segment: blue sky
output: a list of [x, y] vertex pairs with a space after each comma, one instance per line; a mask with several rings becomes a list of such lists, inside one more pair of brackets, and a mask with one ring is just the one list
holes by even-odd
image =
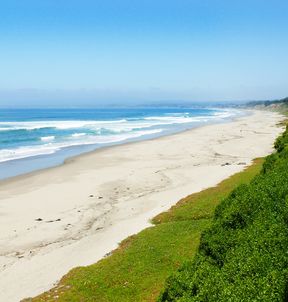
[[19, 0], [0, 1], [0, 106], [24, 104], [30, 105], [67, 102], [89, 104], [113, 101], [147, 101], [172, 100], [205, 101], [266, 99], [280, 98], [288, 95], [288, 1], [252, 0], [230, 1], [214, 0], [136, 1], [121, 0], [89, 1], [43, 0], [39, 1]]

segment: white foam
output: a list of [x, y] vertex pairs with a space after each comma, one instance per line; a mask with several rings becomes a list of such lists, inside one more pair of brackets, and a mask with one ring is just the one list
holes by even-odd
[[[149, 121], [154, 121], [154, 125], [166, 125], [181, 124], [185, 124], [199, 122], [203, 122], [204, 117], [205, 119], [209, 118], [209, 116], [197, 117], [182, 117], [168, 116], [166, 117], [150, 117], [144, 118]], [[211, 118], [213, 118], [212, 116]]]
[[47, 137], [43, 137], [39, 138], [42, 139], [40, 140], [45, 142], [46, 141], [53, 141], [55, 138], [55, 136], [45, 136]]
[[[1, 130], [33, 130], [45, 128], [67, 129], [82, 128], [88, 128], [94, 125], [108, 124], [109, 125], [125, 123], [127, 121], [124, 119], [120, 120], [110, 121], [92, 121], [94, 120], [86, 121], [64, 121], [66, 120], [58, 121], [46, 121], [24, 122], [0, 122], [0, 127], [2, 126]], [[8, 127], [6, 128], [2, 127], [4, 126]]]
[[59, 121], [46, 121], [24, 122], [0, 122], [0, 131], [23, 130], [33, 130], [47, 128], [53, 128], [62, 130], [75, 129], [85, 129], [98, 130], [103, 128], [117, 132], [126, 131], [130, 131], [136, 129], [147, 128], [155, 126], [190, 123], [214, 119], [221, 118], [226, 118], [232, 116], [236, 114], [233, 110], [222, 110], [214, 113], [210, 116], [200, 116], [190, 117], [185, 113], [181, 115], [179, 114], [172, 113], [166, 116], [158, 116], [146, 117], [142, 120], [129, 120], [123, 119], [111, 121], [89, 120], [85, 121], [81, 120], [77, 121], [69, 121], [65, 120]]
[[53, 146], [44, 145], [40, 145], [36, 147], [23, 147], [11, 150], [7, 149], [0, 150], [0, 162], [3, 162], [11, 160], [27, 158], [28, 157], [39, 155], [46, 155], [55, 153], [58, 149]]
[[[163, 131], [162, 127], [175, 124], [198, 123], [204, 123], [212, 120], [216, 121], [238, 115], [238, 110], [219, 110], [210, 115], [196, 116], [190, 116], [185, 113], [181, 115], [177, 113], [172, 113], [165, 116], [158, 116], [146, 117], [142, 119], [134, 119], [130, 120], [122, 119], [111, 121], [95, 121], [91, 120], [87, 121], [44, 121], [22, 122], [0, 122], [0, 131], [7, 131], [23, 129], [28, 130], [48, 128], [65, 129], [76, 129], [68, 136], [61, 137], [62, 142], [56, 141], [53, 135], [47, 136], [43, 136], [39, 138], [43, 143], [36, 146], [28, 146], [11, 149], [0, 150], [0, 162], [28, 157], [38, 155], [51, 154], [63, 148], [74, 146], [97, 144], [107, 144], [119, 142], [147, 135], [151, 135], [159, 133]], [[157, 127], [157, 129], [148, 129], [152, 127]]]
[[78, 137], [84, 136], [87, 134], [85, 133], [75, 133], [70, 136], [77, 138]]
[[1, 126], [0, 131], [11, 131], [11, 128], [6, 127], [2, 127]]
[[153, 130], [146, 130], [128, 133], [119, 135], [99, 136], [84, 136], [84, 139], [80, 139], [74, 142], [70, 141], [59, 143], [52, 143], [50, 142], [46, 144], [31, 147], [29, 146], [21, 147], [14, 149], [4, 149], [0, 150], [0, 162], [3, 162], [11, 160], [20, 159], [40, 155], [45, 155], [52, 154], [59, 150], [64, 148], [83, 145], [102, 144], [116, 143], [119, 142], [147, 135], [151, 135], [162, 132], [162, 129], [155, 129]]

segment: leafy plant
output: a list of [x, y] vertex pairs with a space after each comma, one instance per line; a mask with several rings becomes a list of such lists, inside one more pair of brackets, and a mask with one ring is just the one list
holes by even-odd
[[216, 208], [215, 215], [212, 225], [202, 234], [198, 251], [193, 261], [185, 263], [175, 274], [168, 278], [165, 288], [157, 301], [161, 302], [176, 301], [182, 302], [195, 301], [199, 302], [258, 301], [288, 301], [288, 179], [287, 175], [288, 167], [288, 129], [284, 133], [275, 143], [276, 153], [268, 156], [259, 175], [248, 185], [242, 185], [237, 188]]

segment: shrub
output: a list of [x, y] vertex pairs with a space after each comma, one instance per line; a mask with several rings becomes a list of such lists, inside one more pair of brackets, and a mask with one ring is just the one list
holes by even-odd
[[288, 301], [288, 179], [287, 175], [288, 167], [288, 129], [274, 142], [277, 152], [267, 157], [261, 173], [248, 185], [241, 185], [230, 194], [216, 209], [212, 226], [202, 234], [198, 252], [194, 260], [184, 264], [182, 268], [167, 280], [165, 288], [157, 301], [162, 302], [175, 301], [182, 302], [195, 301], [199, 302], [260, 301]]

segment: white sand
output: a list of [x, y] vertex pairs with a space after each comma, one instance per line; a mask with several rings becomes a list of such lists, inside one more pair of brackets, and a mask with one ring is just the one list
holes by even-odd
[[207, 187], [213, 186], [229, 176], [243, 169], [254, 158], [266, 155], [272, 151], [273, 141], [283, 129], [275, 126], [282, 118], [279, 114], [268, 112], [255, 112], [254, 114], [230, 123], [206, 126], [178, 134], [147, 141], [128, 144], [101, 150], [77, 157], [61, 166], [5, 181], [0, 184], [0, 301], [18, 301], [23, 298], [36, 295], [48, 289], [73, 267], [87, 265], [95, 262], [114, 249], [121, 240], [149, 226], [149, 219], [159, 213], [168, 209], [181, 198]]

